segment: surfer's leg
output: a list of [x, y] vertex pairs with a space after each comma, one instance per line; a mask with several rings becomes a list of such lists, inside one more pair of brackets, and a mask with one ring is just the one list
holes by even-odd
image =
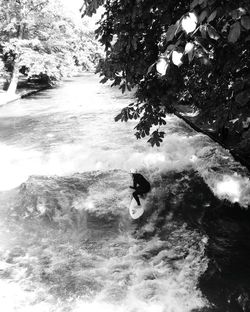
[[143, 195], [147, 193], [147, 191], [144, 187], [138, 186], [140, 187], [137, 187], [135, 192], [133, 193], [134, 197], [137, 202], [137, 203], [140, 207], [140, 202], [138, 194], [139, 195], [143, 197]]
[[133, 191], [133, 196], [139, 206], [140, 206], [140, 203], [137, 190], [134, 192]]

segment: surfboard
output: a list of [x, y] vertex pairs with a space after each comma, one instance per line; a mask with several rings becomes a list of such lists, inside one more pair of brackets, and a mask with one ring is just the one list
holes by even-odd
[[129, 208], [129, 212], [132, 219], [137, 219], [141, 217], [143, 215], [145, 207], [145, 198], [139, 197], [140, 199], [140, 203], [141, 205], [139, 206], [134, 198], [132, 198]]

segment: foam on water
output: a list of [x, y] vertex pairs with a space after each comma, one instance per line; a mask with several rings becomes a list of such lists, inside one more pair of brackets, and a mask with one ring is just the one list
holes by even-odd
[[239, 203], [241, 207], [247, 208], [250, 204], [250, 180], [248, 170], [235, 161], [229, 152], [207, 138], [201, 135], [202, 140], [198, 144], [198, 148], [194, 155], [191, 159], [193, 166], [199, 173], [215, 195], [221, 199], [226, 199], [233, 203]]
[[[5, 266], [0, 273], [5, 276], [6, 290], [0, 293], [4, 298], [6, 309], [24, 311], [34, 307], [34, 311], [79, 311], [94, 312], [101, 306], [110, 311], [133, 312], [164, 311], [188, 312], [195, 308], [203, 307], [208, 304], [197, 286], [199, 278], [207, 268], [208, 261], [205, 255], [207, 240], [203, 234], [188, 228], [185, 224], [177, 222], [169, 215], [159, 231], [159, 235], [154, 233], [157, 228], [160, 210], [157, 203], [155, 189], [149, 194], [149, 208], [154, 206], [154, 210], [148, 217], [147, 222], [137, 227], [131, 223], [127, 209], [130, 199], [128, 186], [130, 177], [127, 173], [117, 170], [108, 172], [95, 172], [80, 174], [68, 177], [32, 177], [17, 191], [13, 193], [15, 197], [5, 209], [10, 216], [7, 221], [12, 230], [4, 235], [9, 242], [0, 253], [0, 257]], [[43, 215], [50, 216], [48, 226], [42, 222]], [[163, 180], [161, 190], [167, 192], [168, 187]], [[16, 293], [15, 300], [11, 301], [12, 293]], [[146, 234], [148, 239], [139, 238]], [[135, 229], [136, 235], [132, 234]]]
[[[161, 147], [152, 149], [144, 140], [136, 140], [133, 134], [136, 122], [132, 121], [128, 123], [115, 123], [113, 118], [123, 106], [128, 105], [132, 99], [127, 95], [121, 98], [119, 91], [97, 84], [98, 78], [87, 75], [66, 84], [60, 88], [46, 91], [36, 98], [26, 99], [1, 108], [1, 117], [3, 121], [3, 139], [1, 143], [0, 166], [1, 171], [0, 184], [0, 190], [6, 190], [18, 186], [31, 175], [58, 175], [62, 176], [84, 171], [121, 169], [128, 171], [131, 167], [148, 172], [148, 178], [163, 174], [173, 170], [180, 171], [186, 168], [193, 168], [199, 172], [214, 193], [221, 198], [225, 198], [233, 202], [238, 202], [246, 208], [250, 200], [248, 181], [246, 175], [240, 172], [236, 178], [233, 174], [240, 171], [240, 165], [236, 166], [230, 154], [202, 135], [199, 135], [184, 123], [173, 116], [167, 116], [165, 129], [166, 135]], [[238, 191], [230, 191], [231, 186], [223, 182], [226, 178], [238, 183]], [[217, 167], [217, 172], [213, 172], [213, 167]], [[86, 104], [86, 97], [91, 105]]]
[[[91, 134], [89, 139], [81, 143], [67, 144], [61, 144], [53, 148], [51, 152], [47, 153], [33, 148], [24, 148], [17, 146], [9, 146], [6, 144], [1, 143], [1, 159], [0, 163], [1, 169], [0, 190], [6, 190], [18, 186], [23, 182], [31, 175], [66, 175], [84, 171], [101, 170], [122, 169], [128, 171], [132, 167], [140, 169], [146, 169], [150, 171], [158, 170], [159, 172], [173, 170], [180, 170], [191, 163], [189, 157], [194, 153], [194, 149], [185, 137], [181, 137], [176, 134], [167, 136], [162, 148], [153, 149], [143, 141], [132, 140], [131, 145], [125, 145], [124, 140], [129, 142], [132, 135], [124, 126], [125, 137], [121, 143], [117, 142], [113, 145], [108, 143], [108, 137], [104, 140], [100, 139], [95, 144], [95, 146], [92, 145]], [[123, 127], [123, 125], [118, 126]]]
[[[15, 258], [9, 266], [8, 271], [12, 278], [11, 282], [8, 281], [9, 277], [1, 282], [1, 302], [6, 311], [29, 311], [32, 307], [34, 311], [66, 311], [78, 311], [95, 312], [101, 306], [108, 311], [134, 311], [147, 312], [156, 309], [160, 312], [170, 311], [175, 312], [184, 312], [207, 305], [206, 301], [196, 287], [199, 275], [207, 268], [207, 262], [203, 255], [205, 246], [201, 241], [200, 246], [192, 247], [189, 243], [191, 239], [196, 239], [195, 234], [189, 232], [183, 228], [173, 232], [172, 237], [169, 237], [169, 241], [173, 240], [173, 244], [162, 241], [156, 238], [147, 242], [139, 241], [129, 236], [122, 235], [111, 241], [101, 241], [97, 250], [93, 249], [88, 254], [84, 248], [84, 243], [76, 246], [64, 243], [62, 239], [60, 244], [55, 244], [48, 237], [43, 239], [43, 249], [39, 242], [35, 247], [29, 247], [26, 253]], [[174, 246], [176, 240], [175, 236], [179, 238], [179, 246]], [[189, 249], [189, 256], [183, 255]], [[54, 296], [56, 291], [60, 296]], [[68, 297], [63, 297], [68, 291]]]
[[[209, 305], [197, 285], [208, 264], [205, 250], [208, 240], [205, 235], [188, 227], [183, 220], [179, 221], [169, 207], [183, 208], [182, 212], [189, 213], [189, 203], [183, 203], [184, 195], [189, 193], [192, 176], [188, 174], [195, 171], [201, 182], [202, 178], [216, 196], [247, 207], [250, 197], [248, 176], [239, 164], [234, 161], [229, 153], [205, 137], [196, 133], [173, 116], [167, 116], [166, 137], [161, 147], [153, 149], [143, 141], [138, 141], [132, 136], [134, 121], [127, 124], [113, 123], [117, 101], [110, 98], [103, 100], [107, 95], [94, 96], [96, 85], [89, 82], [85, 86], [92, 94], [89, 98], [93, 105], [84, 106], [75, 93], [72, 101], [72, 90], [64, 89], [62, 102], [56, 98], [48, 103], [44, 97], [37, 109], [31, 100], [14, 112], [16, 124], [1, 143], [0, 180], [0, 190], [10, 189], [25, 182], [15, 193], [12, 207], [10, 199], [3, 204], [7, 217], [0, 219], [8, 229], [3, 235], [4, 241], [0, 255], [3, 265], [0, 273], [4, 278], [0, 284], [3, 289], [0, 293], [6, 311], [79, 311], [94, 312], [98, 311], [139, 312], [186, 312]], [[139, 226], [132, 224], [127, 210], [131, 196], [128, 187], [131, 183], [128, 171], [131, 167], [139, 169], [153, 185], [146, 210], [147, 221]], [[34, 118], [34, 127], [26, 129], [22, 119], [27, 114]], [[6, 108], [1, 115], [11, 120], [11, 108]], [[85, 93], [81, 85], [80, 92]], [[50, 90], [53, 95], [57, 90]]]
[[[232, 156], [218, 146], [214, 147], [213, 142], [207, 142], [206, 138], [200, 135], [189, 137], [182, 135], [172, 133], [167, 135], [161, 147], [152, 149], [144, 141], [140, 142], [134, 140], [131, 145], [112, 145], [107, 149], [107, 141], [101, 141], [94, 147], [88, 141], [84, 144], [61, 144], [53, 149], [53, 151], [47, 154], [41, 151], [23, 148], [16, 146], [11, 146], [1, 143], [0, 168], [1, 172], [0, 185], [0, 190], [5, 190], [10, 189], [19, 185], [26, 180], [31, 175], [67, 175], [79, 172], [98, 170], [106, 170], [119, 169], [127, 171], [131, 168], [136, 168], [139, 170], [147, 171], [148, 178], [152, 177], [159, 176], [173, 170], [178, 171], [192, 167], [199, 171], [214, 193], [220, 198], [240, 203], [242, 206], [247, 207], [250, 201], [250, 188], [249, 179], [246, 173], [242, 172], [235, 174], [235, 165], [240, 169], [240, 165], [233, 161]], [[204, 157], [201, 153], [204, 149], [207, 154], [208, 149], [212, 151], [208, 157]], [[129, 140], [130, 132], [128, 132], [124, 138]], [[221, 161], [225, 158], [224, 163]], [[221, 162], [219, 166], [217, 162]]]
[[240, 185], [240, 181], [238, 181], [232, 177], [228, 176], [224, 176], [223, 181], [217, 183], [217, 192], [218, 196], [226, 196], [230, 197], [233, 202], [239, 202], [241, 195]]

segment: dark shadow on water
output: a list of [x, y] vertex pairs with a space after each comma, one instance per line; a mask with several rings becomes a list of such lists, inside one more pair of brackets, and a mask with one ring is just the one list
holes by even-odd
[[208, 268], [206, 272], [200, 281], [200, 285], [212, 303], [217, 306], [212, 311], [226, 311], [230, 312], [245, 311], [250, 311], [250, 239], [250, 215], [249, 210], [242, 210], [237, 204], [233, 205], [226, 202], [221, 202], [219, 206], [207, 212], [205, 218], [204, 228], [210, 239], [207, 250], [207, 254], [210, 260]]
[[[135, 234], [144, 239], [149, 239], [153, 236], [156, 235], [163, 239], [169, 235], [171, 228], [169, 225], [173, 220], [180, 224], [186, 223], [189, 228], [197, 230], [208, 237], [208, 242], [206, 250], [206, 254], [209, 259], [209, 264], [207, 269], [200, 279], [199, 286], [204, 296], [208, 299], [211, 304], [210, 308], [199, 310], [200, 312], [204, 311], [225, 312], [250, 311], [250, 214], [249, 210], [244, 210], [236, 204], [232, 204], [227, 201], [221, 201], [215, 196], [201, 178], [194, 172], [183, 172], [179, 173], [173, 172], [163, 179], [165, 185], [169, 185], [172, 187], [166, 187], [160, 199], [156, 197], [152, 200], [153, 205], [137, 223], [137, 228]], [[153, 221], [154, 231], [149, 233], [141, 233], [140, 228], [144, 225]], [[153, 218], [155, 211], [157, 209], [157, 218]], [[164, 202], [164, 205], [159, 205], [159, 202]]]

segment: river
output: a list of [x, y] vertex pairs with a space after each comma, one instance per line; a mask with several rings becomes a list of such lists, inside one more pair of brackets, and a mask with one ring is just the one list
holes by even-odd
[[[172, 115], [166, 116], [165, 139], [161, 147], [153, 148], [144, 140], [137, 140], [133, 134], [135, 122], [115, 123], [113, 118], [121, 109], [132, 101], [130, 94], [121, 94], [119, 90], [98, 83], [100, 78], [87, 74], [64, 82], [60, 87], [44, 91], [30, 97], [0, 107], [0, 213], [1, 217], [0, 246], [0, 301], [5, 311], [45, 311], [128, 312], [250, 311], [250, 224], [249, 207], [250, 195], [249, 172], [234, 160], [229, 152], [205, 136], [194, 131], [182, 121]], [[137, 168], [152, 184], [144, 215], [137, 222], [130, 219], [128, 208], [131, 198], [131, 178], [128, 172], [130, 168]]]

